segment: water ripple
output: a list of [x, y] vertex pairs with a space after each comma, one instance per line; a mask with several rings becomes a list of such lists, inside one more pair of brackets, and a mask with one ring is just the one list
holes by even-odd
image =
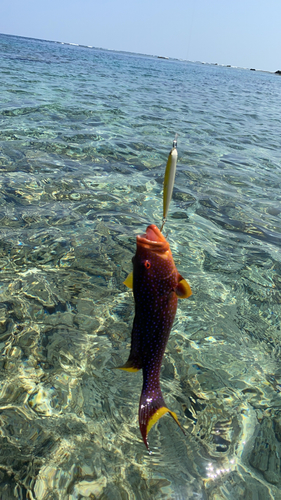
[[[69, 499], [88, 498], [197, 499], [279, 498], [281, 438], [280, 309], [281, 300], [280, 257], [281, 220], [280, 175], [280, 84], [277, 75], [105, 51], [96, 49], [1, 35], [0, 172], [0, 273], [0, 413], [1, 429], [0, 498]], [[123, 286], [135, 248], [135, 237], [149, 222], [160, 224], [162, 211], [162, 188], [164, 168], [175, 131], [178, 135], [179, 159], [173, 199], [166, 228], [178, 271], [190, 281], [194, 296], [188, 301], [181, 301], [163, 362], [161, 382], [167, 403], [177, 414], [187, 434], [186, 438], [167, 416], [149, 434], [153, 456], [147, 456], [138, 429], [138, 406], [142, 374], [129, 375], [112, 369], [127, 358], [134, 310], [132, 294]]]

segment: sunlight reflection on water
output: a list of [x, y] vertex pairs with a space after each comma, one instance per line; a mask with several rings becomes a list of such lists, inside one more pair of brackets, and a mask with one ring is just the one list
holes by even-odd
[[[0, 169], [1, 272], [0, 295], [0, 422], [1, 430], [0, 489], [3, 500], [16, 498], [53, 499], [204, 499], [281, 498], [280, 454], [281, 432], [280, 407], [280, 230], [280, 120], [278, 110], [280, 91], [274, 75], [169, 61], [74, 47], [1, 35], [3, 54]], [[113, 369], [127, 358], [134, 311], [132, 294], [123, 286], [135, 248], [135, 235], [143, 232], [148, 223], [160, 224], [162, 209], [162, 185], [165, 162], [176, 127], [178, 134], [179, 158], [174, 196], [166, 229], [177, 268], [192, 286], [193, 296], [189, 301], [181, 301], [163, 362], [161, 384], [168, 406], [176, 412], [188, 436], [184, 437], [169, 417], [162, 418], [149, 435], [153, 455], [148, 457], [139, 433], [137, 412], [142, 381], [141, 374], [118, 373]]]

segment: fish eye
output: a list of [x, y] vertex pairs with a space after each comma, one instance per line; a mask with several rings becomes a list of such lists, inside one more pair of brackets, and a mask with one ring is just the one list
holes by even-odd
[[145, 260], [144, 263], [145, 268], [148, 269], [151, 267], [151, 264], [149, 260]]

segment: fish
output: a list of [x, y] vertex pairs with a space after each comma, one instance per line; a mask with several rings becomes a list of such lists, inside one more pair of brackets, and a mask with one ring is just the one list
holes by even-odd
[[137, 247], [136, 252], [132, 260], [133, 264], [133, 270], [124, 282], [126, 286], [133, 289], [135, 305], [135, 313], [131, 337], [131, 348], [127, 362], [117, 368], [130, 372], [136, 372], [142, 369], [143, 377], [143, 383], [139, 406], [139, 426], [143, 441], [149, 453], [151, 453], [147, 438], [149, 432], [155, 423], [166, 413], [170, 414], [184, 432], [176, 414], [167, 407], [160, 388], [160, 371], [164, 353], [177, 310], [178, 298], [189, 298], [192, 294], [190, 286], [177, 270], [172, 255], [169, 243], [156, 225], [152, 224], [147, 227], [145, 234], [136, 236]]

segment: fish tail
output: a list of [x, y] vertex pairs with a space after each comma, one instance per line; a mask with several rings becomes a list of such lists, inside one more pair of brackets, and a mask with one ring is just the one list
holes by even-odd
[[161, 417], [167, 413], [171, 415], [181, 429], [184, 434], [185, 433], [179, 422], [177, 415], [169, 409], [166, 405], [162, 395], [160, 387], [157, 390], [149, 391], [143, 388], [140, 400], [139, 411], [139, 425], [143, 440], [150, 454], [151, 454], [148, 443], [147, 438], [149, 432], [153, 426]]

